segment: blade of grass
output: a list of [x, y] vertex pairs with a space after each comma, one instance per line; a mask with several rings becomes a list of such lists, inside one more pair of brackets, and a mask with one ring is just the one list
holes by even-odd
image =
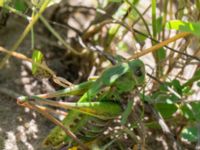
[[157, 34], [156, 29], [157, 29], [156, 26], [156, 0], [152, 0], [152, 28], [153, 34], [153, 38], [156, 38], [156, 32]]
[[69, 136], [81, 146], [81, 149], [85, 150], [89, 150], [88, 149], [76, 136], [71, 130], [65, 127], [62, 123], [47, 112], [40, 107], [34, 104], [35, 103], [28, 102], [24, 102], [26, 103], [21, 103], [23, 104], [17, 103], [22, 106], [27, 107], [36, 111], [42, 114], [43, 115], [55, 124], [57, 125], [64, 130], [67, 135]]
[[51, 26], [45, 18], [41, 15], [40, 18], [43, 23], [46, 27], [59, 41], [69, 50], [73, 53], [77, 55], [83, 55], [86, 51], [79, 52], [77, 51], [73, 48], [67, 43], [65, 41], [55, 30], [52, 26], [51, 28]]
[[[45, 0], [38, 12], [32, 19], [25, 29], [24, 31], [19, 38], [12, 47], [11, 50], [12, 51], [16, 51], [17, 49], [23, 41], [32, 28], [39, 18], [44, 11], [47, 7], [49, 3], [52, 0]], [[6, 63], [6, 61], [12, 56], [9, 54], [7, 54], [2, 60], [0, 64], [0, 69], [2, 69]]]
[[[52, 77], [55, 83], [64, 87], [66, 87], [66, 85], [73, 85], [73, 84], [66, 80], [57, 76], [56, 75], [53, 70], [52, 70], [45, 65], [39, 63], [33, 62], [33, 60], [24, 55], [20, 53], [14, 52], [16, 51], [11, 51], [10, 49], [10, 51], [2, 47], [0, 47], [0, 52], [2, 52], [6, 53], [10, 56], [12, 56], [22, 60], [27, 61], [31, 63], [35, 63], [34, 64], [42, 69], [43, 69], [49, 73]], [[67, 84], [65, 85], [62, 84]]]

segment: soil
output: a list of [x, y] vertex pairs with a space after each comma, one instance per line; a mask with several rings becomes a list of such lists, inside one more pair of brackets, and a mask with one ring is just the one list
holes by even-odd
[[[37, 113], [26, 108], [20, 107], [16, 102], [16, 97], [19, 95], [28, 95], [34, 93], [34, 86], [36, 81], [32, 80], [28, 74], [25, 70], [25, 62], [21, 62], [21, 61], [14, 58], [10, 58], [3, 70], [1, 70], [0, 75], [0, 119], [0, 150], [40, 150], [45, 148], [41, 148], [41, 142], [48, 132], [53, 126], [50, 122]], [[7, 26], [0, 31], [0, 41], [1, 45], [7, 48], [10, 48], [23, 31], [27, 23], [19, 18], [11, 15], [7, 23]], [[26, 52], [30, 49], [30, 38], [27, 38], [20, 47], [20, 52], [25, 52], [26, 55], [30, 52]], [[0, 54], [1, 58], [3, 58], [4, 54]]]

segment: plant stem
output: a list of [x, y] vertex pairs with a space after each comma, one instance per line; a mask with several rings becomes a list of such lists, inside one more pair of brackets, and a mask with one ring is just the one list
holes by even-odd
[[192, 33], [186, 32], [182, 32], [166, 40], [155, 45], [140, 52], [135, 54], [128, 59], [129, 60], [135, 59], [142, 56], [155, 51], [164, 46], [181, 38], [183, 38], [188, 36]]
[[[37, 21], [48, 5], [50, 1], [51, 0], [45, 0], [37, 14], [34, 16], [33, 17], [29, 24], [27, 26], [24, 31], [19, 38], [12, 47], [11, 50], [12, 51], [16, 51], [17, 49], [23, 41], [34, 25]], [[6, 62], [11, 56], [10, 54], [7, 54], [2, 60], [0, 64], [0, 68], [1, 70], [4, 66]]]

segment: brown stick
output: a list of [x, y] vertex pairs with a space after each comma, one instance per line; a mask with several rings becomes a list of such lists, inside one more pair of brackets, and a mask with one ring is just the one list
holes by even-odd
[[[59, 84], [60, 85], [66, 87], [66, 86], [67, 85], [72, 86], [70, 85], [74, 85], [73, 84], [66, 80], [60, 77], [57, 77], [53, 70], [52, 70], [47, 66], [39, 63], [33, 62], [33, 60], [30, 58], [29, 58], [26, 56], [20, 53], [12, 51], [10, 51], [0, 46], [0, 52], [3, 52], [9, 54], [9, 55], [22, 60], [27, 61], [33, 64], [34, 63], [36, 66], [41, 68], [48, 72], [52, 77], [55, 83]], [[63, 84], [67, 84], [65, 85]]]
[[128, 59], [129, 60], [135, 59], [142, 56], [155, 51], [159, 49], [160, 48], [161, 48], [166, 45], [177, 40], [181, 38], [183, 38], [190, 35], [192, 33], [186, 32], [182, 32], [166, 40], [151, 47], [141, 51], [141, 52], [135, 54]]
[[55, 118], [47, 112], [42, 109], [36, 105], [35, 105], [30, 102], [26, 102], [22, 103], [17, 103], [22, 106], [27, 107], [36, 111], [40, 113], [51, 121], [58, 126], [63, 129], [68, 136], [69, 136], [81, 146], [81, 149], [85, 150], [89, 150], [88, 147], [87, 147], [77, 138], [75, 134], [64, 126], [63, 125], [60, 121]]
[[151, 104], [147, 104], [147, 105], [150, 109], [153, 116], [154, 116], [161, 128], [166, 137], [169, 139], [172, 144], [174, 150], [182, 150], [182, 148], [180, 144], [176, 140], [173, 133], [171, 132], [165, 121], [159, 112], [156, 111]]

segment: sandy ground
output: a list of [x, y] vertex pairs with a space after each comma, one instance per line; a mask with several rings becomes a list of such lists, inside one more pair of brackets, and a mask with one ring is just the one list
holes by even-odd
[[[30, 92], [34, 92], [34, 87], [36, 86], [36, 82], [27, 75], [27, 72], [23, 71], [24, 62], [22, 62], [12, 57], [7, 63], [3, 70], [0, 71], [0, 150], [40, 150], [45, 148], [41, 148], [41, 144], [42, 140], [48, 132], [49, 129], [53, 127], [53, 124], [50, 128], [49, 124], [51, 124], [44, 118], [39, 115], [39, 114], [29, 110], [29, 109], [21, 107], [16, 104], [16, 96], [25, 94], [33, 94]], [[18, 20], [19, 18], [10, 17], [6, 27], [0, 31], [0, 45], [5, 46], [3, 47], [9, 48], [14, 43], [21, 33], [25, 27], [26, 23], [21, 20]], [[30, 50], [30, 41], [28, 37], [23, 43], [19, 49], [27, 54], [26, 51]], [[2, 58], [4, 54], [0, 54], [0, 58]]]

